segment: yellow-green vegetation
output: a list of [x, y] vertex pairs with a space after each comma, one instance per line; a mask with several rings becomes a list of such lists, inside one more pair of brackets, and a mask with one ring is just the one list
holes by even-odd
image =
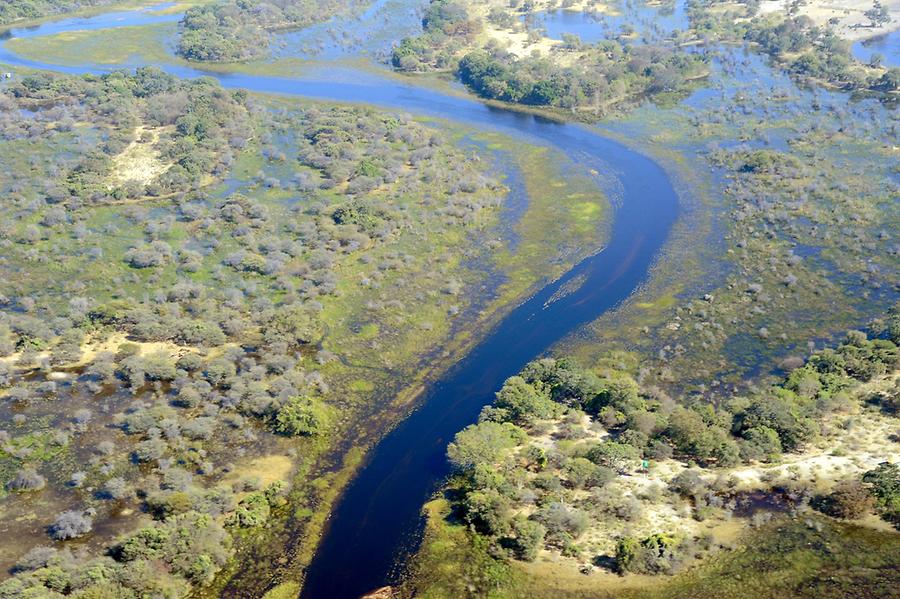
[[489, 597], [493, 599], [535, 599], [550, 596], [568, 599], [667, 599], [671, 598], [710, 599], [789, 597], [824, 597], [839, 599], [850, 596], [890, 597], [900, 582], [897, 577], [900, 535], [816, 516], [800, 519], [778, 517], [771, 522], [750, 530], [737, 539], [732, 550], [718, 554], [707, 562], [671, 578], [625, 577], [609, 574], [584, 574], [561, 565], [535, 568], [528, 564], [507, 563], [493, 557], [466, 527], [455, 523], [445, 501], [439, 499], [428, 506], [428, 524], [422, 550], [413, 564], [414, 578], [400, 589], [399, 596], [438, 599], [466, 597]]
[[[166, 43], [178, 31], [175, 23], [159, 23], [85, 31], [76, 31], [30, 38], [14, 38], [6, 43], [8, 48], [23, 58], [56, 65], [73, 66], [88, 64], [98, 65], [165, 64], [185, 67], [192, 66], [191, 62], [172, 53]], [[229, 63], [204, 63], [203, 69], [210, 72], [225, 73], [233, 72], [269, 76], [297, 76], [309, 65], [308, 61], [295, 58], [282, 58], [277, 60], [257, 60]]]
[[579, 260], [602, 249], [607, 233], [611, 211], [608, 198], [598, 189], [597, 183], [586, 174], [573, 168], [570, 162], [548, 147], [524, 146], [498, 136], [482, 135], [479, 139], [488, 144], [491, 149], [508, 152], [511, 156], [510, 175], [518, 178], [528, 199], [523, 213], [512, 226], [517, 242], [514, 247], [497, 247], [494, 258], [496, 265], [507, 277], [500, 289], [500, 297], [506, 301], [558, 277]]
[[[777, 78], [761, 60], [755, 58], [718, 76], [730, 92], [722, 98], [668, 110], [648, 105], [611, 125], [611, 134], [628, 141], [668, 166], [687, 210], [677, 224], [660, 261], [653, 268], [651, 280], [617, 310], [604, 315], [590, 326], [590, 339], [580, 334], [563, 343], [559, 351], [590, 363], [611, 346], [657, 357], [647, 374], [664, 386], [690, 387], [705, 395], [736, 385], [762, 360], [773, 363], [803, 355], [808, 339], [834, 336], [890, 306], [892, 281], [898, 277], [898, 264], [888, 247], [900, 215], [894, 201], [890, 115], [874, 102], [863, 102], [853, 118], [830, 108], [844, 105], [840, 97], [824, 96], [817, 110], [787, 78]], [[776, 101], [762, 95], [761, 89], [777, 86]], [[834, 233], [845, 222], [852, 235]], [[665, 297], [675, 302], [664, 306], [658, 302]], [[724, 60], [737, 60], [730, 52]], [[703, 176], [707, 168], [714, 179]]]
[[0, 5], [0, 26], [30, 26], [51, 20], [59, 19], [63, 14], [67, 17], [88, 17], [112, 11], [146, 8], [154, 14], [165, 14], [180, 13], [191, 7], [218, 1], [216, 0], [177, 0], [169, 6], [162, 6], [156, 9], [157, 5], [171, 4], [163, 0], [18, 0]]
[[263, 597], [263, 599], [294, 599], [299, 595], [300, 585], [295, 582], [286, 582], [267, 592]]
[[16, 38], [7, 43], [8, 48], [23, 57], [39, 59], [45, 63], [61, 65], [80, 65], [86, 62], [98, 65], [114, 65], [127, 64], [138, 58], [143, 62], [170, 62], [175, 60], [165, 48], [164, 40], [176, 30], [174, 24], [160, 24], [122, 27], [93, 31], [74, 31], [36, 38]]

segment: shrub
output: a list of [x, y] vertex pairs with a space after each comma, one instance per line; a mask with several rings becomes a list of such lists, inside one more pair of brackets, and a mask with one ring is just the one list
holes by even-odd
[[57, 540], [66, 540], [83, 536], [92, 531], [93, 519], [82, 512], [74, 511], [66, 511], [59, 515], [49, 529], [50, 535]]
[[534, 561], [543, 544], [544, 538], [546, 534], [546, 528], [541, 524], [520, 516], [513, 519], [510, 524], [510, 535], [504, 539], [504, 545], [508, 547], [516, 558], [525, 561]]
[[623, 473], [630, 469], [640, 458], [640, 453], [632, 446], [627, 444], [610, 441], [606, 441], [590, 449], [586, 455], [587, 459], [596, 464], [610, 468], [619, 472]]
[[875, 505], [875, 499], [870, 493], [866, 485], [859, 481], [853, 480], [845, 480], [838, 484], [830, 494], [818, 501], [818, 507], [821, 511], [837, 518], [848, 519], [857, 519], [871, 512]]
[[534, 519], [544, 525], [547, 531], [548, 538], [557, 543], [562, 543], [580, 536], [587, 528], [589, 521], [587, 514], [580, 510], [560, 502], [552, 502], [540, 508], [534, 515]]
[[447, 454], [452, 464], [457, 468], [463, 470], [469, 470], [480, 464], [493, 464], [508, 450], [514, 447], [525, 438], [525, 432], [511, 423], [497, 423], [488, 421], [469, 426], [456, 434], [453, 442], [449, 444]]
[[23, 468], [18, 471], [13, 479], [9, 482], [7, 486], [9, 490], [24, 492], [42, 490], [46, 485], [46, 479], [32, 468]]

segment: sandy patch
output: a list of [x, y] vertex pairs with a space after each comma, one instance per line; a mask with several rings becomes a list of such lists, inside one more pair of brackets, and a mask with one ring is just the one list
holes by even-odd
[[119, 185], [129, 183], [147, 184], [166, 171], [171, 166], [162, 161], [160, 153], [157, 147], [162, 129], [139, 126], [135, 129], [133, 141], [119, 154], [112, 159], [113, 164], [110, 179], [110, 188]]
[[[162, 352], [177, 358], [186, 353], [200, 351], [195, 348], [181, 346], [171, 342], [144, 342], [128, 340], [124, 333], [115, 333], [101, 340], [90, 340], [81, 345], [81, 357], [76, 361], [61, 365], [58, 368], [68, 369], [82, 367], [95, 360], [98, 355], [105, 352], [116, 353], [122, 344], [129, 344], [138, 347], [137, 355], [148, 355]], [[50, 351], [45, 351], [33, 354], [34, 359], [32, 363], [22, 366], [18, 364], [22, 356], [22, 351], [0, 358], [0, 363], [5, 363], [26, 370], [33, 368], [42, 361], [50, 357]], [[49, 378], [65, 378], [65, 373], [54, 372], [49, 374]]]
[[[288, 482], [295, 463], [286, 455], [273, 454], [252, 459], [237, 466], [220, 482], [219, 486], [229, 487], [238, 481], [252, 479], [259, 483], [259, 488], [263, 489], [272, 484], [279, 481]], [[238, 501], [250, 492], [244, 492], [236, 495]]]
[[[484, 24], [482, 44], [494, 39], [503, 48], [520, 58], [536, 53], [545, 57], [554, 52], [557, 64], [568, 65], [574, 63], [580, 54], [578, 51], [565, 51], [561, 41], [542, 36], [537, 38], [530, 37], [525, 25], [518, 19], [525, 14], [509, 8], [509, 3], [502, 0], [488, 0], [469, 7], [470, 15], [479, 17]], [[604, 14], [617, 14], [614, 5], [590, 0], [579, 0], [565, 6], [553, 0], [536, 0], [532, 13], [561, 9], [580, 12], [588, 10]], [[502, 8], [515, 18], [515, 24], [510, 28], [497, 27], [489, 21], [488, 16], [492, 8]]]
[[[900, 374], [894, 373], [858, 387], [853, 391], [859, 403], [852, 413], [836, 414], [820, 422], [823, 434], [800, 452], [784, 455], [778, 463], [759, 463], [729, 468], [699, 470], [701, 477], [714, 488], [723, 488], [723, 481], [732, 492], [768, 491], [774, 486], [797, 484], [807, 485], [819, 493], [828, 492], [839, 481], [857, 477], [885, 461], [900, 462], [900, 444], [891, 439], [900, 427], [900, 421], [871, 407], [864, 407], [863, 402], [877, 391], [892, 388], [900, 378]], [[751, 519], [734, 517], [725, 509], [712, 509], [703, 521], [698, 521], [691, 501], [668, 492], [671, 481], [688, 467], [684, 463], [670, 459], [650, 461], [649, 471], [635, 471], [616, 478], [603, 489], [604, 493], [641, 505], [637, 516], [628, 521], [610, 516], [595, 522], [576, 542], [582, 549], [582, 557], [578, 559], [563, 557], [558, 551], [542, 550], [535, 566], [525, 565], [525, 569], [544, 568], [562, 568], [561, 575], [568, 569], [578, 573], [595, 569], [589, 562], [596, 555], [614, 555], [618, 539], [625, 535], [640, 539], [661, 532], [690, 539], [710, 534], [715, 543], [732, 545], [751, 524]], [[544, 434], [530, 439], [535, 444], [548, 450], [554, 445], [554, 435], [560, 430], [557, 426]], [[890, 526], [874, 514], [857, 522], [888, 531]], [[576, 505], [589, 497], [589, 491], [571, 491], [566, 500]], [[586, 421], [587, 440], [598, 441], [607, 437]], [[533, 505], [521, 511], [526, 515], [534, 511]]]

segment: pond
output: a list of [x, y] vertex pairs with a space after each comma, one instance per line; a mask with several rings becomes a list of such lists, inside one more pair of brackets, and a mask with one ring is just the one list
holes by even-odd
[[852, 52], [855, 58], [861, 62], [865, 63], [869, 63], [875, 55], [881, 56], [881, 64], [886, 67], [900, 67], [900, 29], [892, 32], [869, 39], [856, 42], [852, 45]]
[[538, 12], [520, 17], [521, 21], [530, 29], [543, 30], [548, 38], [562, 41], [566, 34], [576, 35], [583, 43], [594, 43], [608, 39], [613, 39], [624, 33], [634, 33], [636, 42], [661, 42], [669, 38], [677, 31], [685, 29], [689, 25], [683, 1], [667, 5], [649, 4], [642, 2], [627, 3], [619, 12], [609, 13], [588, 10], [584, 11], [567, 9], [560, 9]]

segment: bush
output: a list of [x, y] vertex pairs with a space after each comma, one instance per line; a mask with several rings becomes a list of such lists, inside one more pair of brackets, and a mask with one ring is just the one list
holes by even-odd
[[516, 558], [525, 561], [534, 561], [543, 545], [544, 538], [546, 534], [546, 528], [541, 524], [520, 516], [513, 519], [510, 524], [510, 535], [504, 539], [504, 545], [507, 546]]
[[18, 471], [13, 479], [7, 484], [7, 488], [12, 491], [24, 492], [42, 490], [46, 485], [46, 479], [32, 468], [23, 468]]
[[866, 485], [859, 481], [853, 480], [845, 480], [838, 484], [829, 495], [819, 500], [817, 507], [823, 512], [836, 518], [849, 519], [858, 519], [871, 512], [875, 505], [875, 500]]
[[93, 522], [92, 518], [81, 512], [75, 511], [67, 511], [60, 514], [49, 528], [50, 535], [57, 540], [66, 540], [83, 536], [91, 532]]
[[637, 463], [640, 458], [640, 452], [631, 445], [611, 441], [607, 441], [590, 449], [586, 456], [587, 459], [596, 464], [610, 468], [620, 473], [625, 473]]
[[884, 462], [876, 468], [865, 473], [862, 478], [863, 482], [872, 485], [871, 491], [884, 518], [900, 527], [900, 465]]
[[578, 538], [587, 528], [589, 521], [587, 514], [579, 509], [571, 507], [561, 502], [552, 502], [540, 508], [534, 515], [534, 519], [544, 525], [549, 539], [557, 543], [564, 543], [570, 540]]
[[449, 444], [447, 453], [452, 465], [461, 470], [469, 470], [480, 464], [492, 465], [508, 450], [519, 444], [525, 437], [524, 431], [510, 423], [498, 423], [488, 421], [469, 426], [456, 434], [453, 442]]

